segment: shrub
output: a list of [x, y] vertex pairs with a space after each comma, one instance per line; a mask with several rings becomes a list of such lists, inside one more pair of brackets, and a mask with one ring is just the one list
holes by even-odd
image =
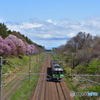
[[78, 75], [79, 74], [85, 73], [86, 68], [83, 66], [79, 65], [75, 68]]
[[91, 61], [86, 70], [87, 73], [92, 74], [96, 74], [98, 71], [98, 69], [97, 69], [100, 64], [100, 62], [96, 61]]

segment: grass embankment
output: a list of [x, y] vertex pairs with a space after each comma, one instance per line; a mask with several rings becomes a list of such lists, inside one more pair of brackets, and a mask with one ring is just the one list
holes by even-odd
[[[64, 70], [64, 74], [65, 78], [64, 76], [65, 81], [70, 89], [71, 91], [78, 92], [97, 92], [99, 95], [99, 96], [95, 97], [96, 96], [92, 97], [93, 99], [94, 100], [95, 100], [99, 97], [100, 97], [100, 89], [100, 85], [97, 85], [93, 83], [91, 83], [87, 81], [83, 80], [79, 81], [80, 79], [76, 77], [73, 77], [74, 80], [76, 80], [71, 82], [71, 77], [66, 77], [67, 75], [71, 75], [71, 59], [70, 61], [71, 57], [67, 57], [68, 61], [67, 59], [67, 63], [63, 62], [62, 67]], [[89, 72], [94, 72], [94, 75], [96, 73], [97, 69], [96, 69], [98, 65], [99, 62], [95, 61], [91, 61], [88, 66], [90, 66], [86, 69], [83, 65], [80, 69], [80, 66], [76, 66], [75, 70], [74, 68], [73, 70], [73, 74], [75, 74], [77, 70], [78, 73], [82, 67], [83, 69], [82, 70], [87, 73], [84, 74], [89, 74]], [[53, 59], [63, 59], [62, 58], [62, 57], [59, 53], [58, 55], [57, 53], [56, 58], [53, 57], [53, 55], [51, 55]], [[82, 99], [81, 96], [76, 96], [75, 95], [74, 100], [78, 100]], [[85, 95], [85, 99], [90, 99], [90, 97], [86, 97]], [[61, 64], [62, 63], [61, 60], [57, 61]], [[88, 79], [89, 79], [89, 77], [84, 77]], [[92, 80], [93, 78], [92, 76], [90, 79]], [[66, 59], [67, 58], [63, 58], [65, 61]]]
[[[10, 100], [26, 100], [30, 98], [31, 92], [31, 91], [35, 89], [37, 81], [38, 76], [37, 75], [33, 77], [33, 75], [31, 75], [30, 83], [29, 84], [29, 79], [22, 81], [21, 84], [22, 84], [19, 89], [15, 91]], [[31, 62], [34, 64], [31, 64], [31, 73], [39, 73], [42, 66], [42, 63], [44, 62], [38, 62], [37, 65], [37, 69], [36, 67], [36, 63], [35, 65], [34, 61]], [[45, 56], [41, 56], [40, 58], [43, 57], [42, 59], [44, 59], [44, 57]], [[28, 77], [29, 77], [29, 75], [25, 76]]]
[[[2, 71], [3, 74], [9, 74], [16, 73], [21, 74], [27, 70], [28, 73], [29, 65], [29, 56], [19, 56], [21, 57], [5, 58], [9, 61], [7, 62], [9, 63], [3, 64]], [[20, 86], [19, 87], [13, 90], [14, 91], [14, 95], [12, 95], [11, 100], [26, 100], [27, 97], [28, 99], [31, 92], [32, 89], [33, 91], [35, 84], [36, 86], [36, 80], [33, 80], [33, 76], [31, 79], [32, 80], [31, 83], [33, 85], [30, 85], [28, 80], [20, 82]], [[34, 72], [39, 72], [40, 70], [41, 65], [42, 67], [42, 62], [39, 63], [39, 60], [37, 64], [37, 70], [35, 65], [36, 59], [36, 55], [32, 55], [31, 58], [31, 74], [32, 72], [36, 73]], [[17, 79], [16, 81], [18, 81], [18, 79], [16, 78], [20, 76], [18, 75], [16, 75], [13, 79], [13, 76], [3, 75], [2, 78], [3, 82], [2, 80], [2, 85], [10, 84], [11, 83], [16, 79]], [[9, 87], [5, 90], [3, 95], [5, 95], [16, 83], [13, 84], [8, 86]], [[44, 59], [45, 55], [41, 55], [40, 58]], [[7, 88], [5, 87], [7, 86], [3, 87], [3, 89]], [[36, 77], [38, 76], [34, 77], [34, 78], [38, 78]], [[8, 78], [10, 78], [10, 82], [9, 80]], [[28, 76], [29, 75], [25, 76], [28, 77]], [[19, 88], [20, 87], [20, 90]], [[18, 98], [15, 98], [16, 97]]]
[[[10, 57], [5, 59], [9, 60], [8, 61], [8, 63], [3, 64], [2, 70], [3, 74], [17, 74], [15, 73], [20, 74], [24, 72], [28, 69], [29, 63], [29, 56], [25, 56], [27, 55], [23, 56], [22, 56], [10, 58]], [[2, 78], [2, 85], [7, 85], [3, 87], [2, 90], [3, 95], [1, 96], [5, 96], [6, 95], [9, 90], [10, 92], [10, 90], [16, 83], [9, 85], [9, 84], [13, 82], [18, 81], [21, 79], [22, 75], [20, 78], [19, 75], [3, 75]], [[35, 60], [35, 55], [33, 55], [32, 58], [33, 59]], [[13, 90], [19, 89], [17, 88]], [[18, 83], [20, 82], [16, 82]]]
[[[2, 74], [6, 74], [19, 73], [19, 74], [23, 73], [29, 64], [29, 56], [25, 56], [27, 55], [23, 56], [20, 56], [20, 59], [19, 57], [15, 57], [15, 55], [12, 59], [11, 57], [5, 59], [9, 60], [8, 61], [8, 63], [4, 63], [2, 66]], [[8, 75], [10, 76], [4, 75], [2, 76], [2, 80], [6, 79], [7, 78], [12, 76]], [[36, 57], [34, 56], [33, 56], [34, 58]]]

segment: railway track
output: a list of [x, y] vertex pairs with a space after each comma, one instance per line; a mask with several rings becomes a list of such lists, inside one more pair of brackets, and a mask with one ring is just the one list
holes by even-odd
[[58, 95], [59, 100], [67, 100], [65, 93], [62, 87], [61, 83], [55, 83], [56, 85], [56, 87]]
[[[39, 93], [38, 100], [41, 100], [41, 94], [43, 83], [45, 86], [45, 91], [44, 96], [44, 100], [46, 100], [46, 85], [47, 81], [45, 80], [44, 82], [44, 78], [45, 79], [47, 78], [43, 75], [42, 77], [43, 81], [42, 79], [40, 89]], [[47, 72], [47, 68], [45, 67], [47, 67], [47, 63], [49, 62], [46, 62], [45, 64], [46, 66], [44, 66], [43, 73], [46, 73]], [[48, 61], [48, 57], [47, 56], [47, 61]]]
[[[39, 79], [34, 93], [32, 99], [29, 100], [75, 100], [71, 97], [70, 96], [70, 91], [67, 86], [65, 82], [64, 81], [63, 79], [62, 82], [55, 82], [51, 80], [49, 80], [47, 81], [48, 78], [46, 74], [49, 74], [47, 75], [51, 76], [51, 69], [50, 62], [52, 59], [50, 55], [51, 54], [47, 54], [46, 58], [43, 64], [43, 66], [40, 73], [44, 73], [44, 75], [39, 75], [39, 76], [38, 80]], [[41, 79], [43, 80], [40, 80]]]
[[[44, 63], [43, 62], [43, 66], [42, 69], [40, 73], [45, 73], [43, 75], [39, 75], [39, 77], [36, 89], [35, 88], [35, 92], [32, 100], [47, 100], [46, 99], [46, 86], [47, 88], [46, 83], [47, 83], [46, 78], [47, 69], [48, 61], [48, 57], [46, 55], [46, 59]], [[45, 87], [45, 88], [44, 89], [44, 87]], [[45, 92], [44, 93], [44, 91], [45, 91]], [[45, 98], [45, 99], [44, 99], [44, 98]]]

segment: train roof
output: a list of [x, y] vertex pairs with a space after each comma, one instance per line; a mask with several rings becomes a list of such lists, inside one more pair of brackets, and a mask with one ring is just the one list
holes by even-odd
[[54, 64], [53, 66], [57, 68], [61, 68], [59, 64]]
[[52, 60], [51, 63], [52, 65], [57, 64], [59, 63], [55, 60]]
[[52, 68], [53, 71], [63, 71], [63, 70], [56, 60], [51, 60]]
[[63, 70], [59, 64], [54, 64], [52, 67], [53, 70], [62, 71], [63, 71]]
[[57, 60], [51, 60], [51, 63], [56, 62], [57, 64]]

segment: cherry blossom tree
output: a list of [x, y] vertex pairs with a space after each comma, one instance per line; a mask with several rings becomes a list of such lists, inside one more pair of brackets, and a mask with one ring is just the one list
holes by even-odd
[[17, 55], [16, 45], [14, 43], [11, 39], [5, 38], [3, 43], [8, 45], [9, 47], [10, 45], [11, 51], [12, 56], [13, 55]]
[[20, 39], [15, 36], [10, 34], [8, 37], [3, 40], [3, 39], [0, 35], [0, 55], [8, 56], [11, 55], [17, 56], [15, 55], [21, 55], [19, 54], [23, 55], [27, 54], [28, 55], [32, 54], [32, 55], [36, 53], [37, 51], [37, 50], [33, 44], [29, 44], [26, 42], [24, 42]]
[[0, 55], [1, 55], [5, 52], [1, 49], [3, 48], [3, 44], [4, 43], [0, 42]]
[[11, 39], [14, 43], [16, 46], [18, 55], [21, 54], [23, 55], [26, 54], [26, 47], [23, 41], [15, 36], [10, 34], [8, 37], [8, 39]]
[[32, 43], [30, 46], [31, 46], [31, 54], [35, 54], [35, 47]]
[[6, 44], [3, 44], [3, 48], [2, 49], [4, 53], [5, 56], [9, 56], [11, 53], [11, 47]]
[[26, 53], [27, 55], [31, 54], [35, 54], [36, 49], [34, 45], [33, 44], [29, 44], [25, 42], [24, 43], [26, 47]]
[[1, 56], [4, 52], [1, 48], [0, 50], [0, 54]]

